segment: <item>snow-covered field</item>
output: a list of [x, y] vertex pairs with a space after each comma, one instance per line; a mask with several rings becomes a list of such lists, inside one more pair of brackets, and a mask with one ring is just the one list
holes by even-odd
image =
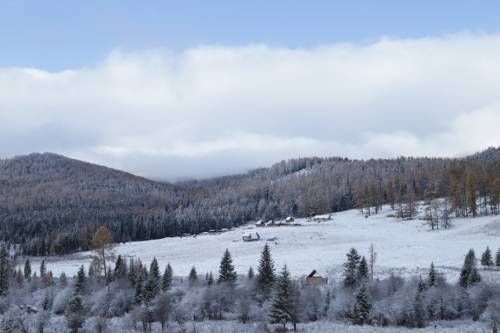
[[[240, 274], [246, 274], [250, 266], [256, 267], [263, 246], [266, 240], [275, 239], [267, 242], [272, 246], [272, 255], [278, 268], [286, 263], [294, 276], [303, 276], [315, 269], [321, 274], [326, 274], [331, 277], [340, 273], [342, 264], [345, 260], [345, 253], [353, 246], [364, 255], [368, 255], [369, 244], [373, 244], [378, 255], [376, 270], [378, 274], [385, 275], [392, 270], [406, 275], [424, 272], [433, 261], [438, 268], [452, 279], [456, 278], [467, 249], [474, 248], [478, 257], [488, 245], [494, 253], [500, 246], [500, 216], [490, 216], [453, 220], [453, 227], [448, 230], [431, 231], [423, 220], [402, 221], [386, 215], [393, 213], [387, 206], [379, 214], [366, 218], [357, 209], [333, 214], [333, 220], [319, 223], [300, 219], [295, 221], [301, 226], [289, 226], [257, 228], [252, 224], [214, 235], [200, 235], [193, 237], [183, 237], [119, 244], [114, 248], [114, 253], [129, 257], [137, 257], [147, 264], [156, 256], [162, 269], [170, 261], [176, 275], [187, 275], [193, 265], [200, 274], [209, 271], [216, 272], [224, 250], [228, 248], [233, 256], [235, 267]], [[80, 264], [89, 264], [91, 253], [87, 252], [48, 262], [48, 267], [57, 276], [63, 271], [70, 275], [75, 274]], [[249, 232], [259, 232], [261, 241], [249, 242], [242, 242], [242, 235]], [[498, 277], [500, 272], [482, 272], [487, 278]]]

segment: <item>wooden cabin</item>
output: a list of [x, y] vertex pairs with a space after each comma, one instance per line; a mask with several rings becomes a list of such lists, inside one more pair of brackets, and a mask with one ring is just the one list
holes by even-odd
[[328, 278], [320, 276], [315, 269], [306, 277], [306, 283], [311, 286], [315, 286], [326, 285], [328, 282]]

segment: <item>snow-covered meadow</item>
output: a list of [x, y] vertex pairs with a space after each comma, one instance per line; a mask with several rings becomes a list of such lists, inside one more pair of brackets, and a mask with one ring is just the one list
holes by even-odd
[[[156, 256], [162, 268], [170, 261], [176, 275], [186, 276], [193, 265], [201, 273], [211, 271], [216, 272], [223, 252], [227, 247], [233, 256], [235, 267], [240, 274], [246, 274], [250, 266], [256, 267], [263, 245], [267, 240], [272, 247], [272, 255], [278, 268], [286, 263], [294, 276], [303, 276], [315, 269], [321, 274], [333, 277], [341, 273], [341, 266], [345, 260], [345, 254], [352, 246], [366, 256], [372, 243], [378, 255], [375, 273], [385, 275], [392, 271], [405, 275], [423, 273], [432, 262], [451, 279], [456, 278], [467, 250], [473, 248], [478, 256], [488, 245], [494, 253], [500, 246], [500, 216], [490, 216], [454, 219], [452, 229], [432, 231], [422, 218], [404, 221], [388, 216], [394, 212], [386, 205], [382, 211], [367, 218], [358, 209], [332, 214], [333, 220], [319, 223], [297, 218], [296, 222], [301, 226], [264, 227], [258, 228], [251, 224], [220, 233], [117, 244], [113, 250], [115, 255], [140, 258], [143, 262], [148, 263]], [[48, 266], [57, 277], [62, 271], [72, 276], [81, 264], [89, 264], [92, 253], [83, 252], [72, 256], [49, 259]], [[251, 242], [242, 242], [242, 234], [258, 232], [262, 240]], [[497, 276], [500, 272], [491, 271], [482, 273], [485, 278]]]

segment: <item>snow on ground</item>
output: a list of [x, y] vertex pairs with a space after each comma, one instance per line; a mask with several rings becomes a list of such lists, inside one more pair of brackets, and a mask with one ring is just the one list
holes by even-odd
[[[256, 267], [263, 246], [266, 241], [270, 244], [277, 269], [286, 263], [294, 276], [303, 276], [315, 269], [321, 274], [326, 274], [331, 277], [340, 273], [345, 259], [345, 254], [351, 247], [355, 247], [364, 255], [368, 255], [369, 245], [373, 244], [378, 255], [376, 270], [378, 275], [385, 275], [392, 271], [404, 274], [414, 274], [423, 273], [433, 261], [438, 268], [452, 279], [456, 278], [466, 252], [473, 247], [478, 257], [488, 245], [494, 253], [500, 246], [500, 216], [492, 216], [458, 219], [453, 220], [453, 229], [433, 231], [420, 219], [402, 221], [386, 215], [393, 213], [387, 206], [380, 213], [367, 218], [357, 210], [352, 210], [333, 214], [333, 220], [320, 223], [297, 219], [301, 226], [256, 227], [252, 224], [221, 233], [182, 237], [118, 244], [114, 249], [115, 255], [120, 254], [127, 257], [137, 257], [147, 264], [156, 256], [162, 269], [170, 261], [176, 275], [187, 275], [193, 264], [199, 273], [210, 271], [216, 272], [223, 253], [226, 248], [231, 252], [236, 269], [241, 274], [246, 274], [250, 266]], [[90, 262], [91, 253], [85, 252], [69, 257], [63, 257], [48, 263], [49, 267], [57, 277], [63, 271], [70, 275], [75, 274], [79, 266]], [[249, 232], [258, 232], [262, 240], [253, 242], [242, 242], [242, 235]], [[500, 272], [493, 271], [481, 273], [488, 278], [498, 277]]]

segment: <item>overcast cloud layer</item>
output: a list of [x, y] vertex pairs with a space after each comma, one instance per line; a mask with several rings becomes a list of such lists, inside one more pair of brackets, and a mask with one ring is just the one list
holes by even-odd
[[242, 171], [250, 168], [269, 165], [282, 159], [303, 156], [345, 156], [355, 158], [388, 157], [403, 155], [434, 156], [459, 156], [500, 144], [500, 35], [456, 35], [446, 37], [411, 40], [384, 39], [368, 45], [339, 44], [309, 49], [281, 49], [258, 45], [239, 47], [208, 46], [190, 49], [180, 53], [158, 50], [131, 54], [114, 51], [99, 65], [53, 73], [32, 68], [0, 68], [0, 156], [6, 157], [38, 151], [51, 151], [156, 178], [204, 177]]

